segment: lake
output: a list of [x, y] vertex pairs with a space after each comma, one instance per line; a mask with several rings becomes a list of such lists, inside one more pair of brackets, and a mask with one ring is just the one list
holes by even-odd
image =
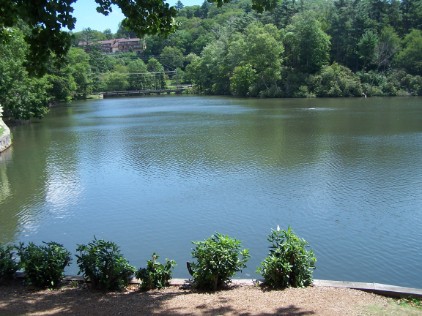
[[[422, 98], [294, 99], [242, 99], [219, 97], [182, 96], [153, 97], [94, 100], [77, 102], [53, 108], [43, 121], [12, 128], [14, 145], [0, 156], [0, 242], [57, 241], [74, 253], [77, 244], [87, 243], [95, 237], [116, 242], [132, 265], [142, 267], [154, 252], [177, 261], [174, 277], [188, 278], [185, 262], [191, 260], [192, 241], [203, 240], [216, 231], [240, 239], [244, 247], [250, 249], [251, 257], [247, 267], [237, 278], [257, 278], [256, 268], [268, 253], [267, 235], [279, 225], [284, 230], [290, 225], [296, 234], [308, 241], [318, 260], [314, 278], [374, 282], [422, 288]], [[66, 273], [74, 274], [78, 271], [75, 260]]]

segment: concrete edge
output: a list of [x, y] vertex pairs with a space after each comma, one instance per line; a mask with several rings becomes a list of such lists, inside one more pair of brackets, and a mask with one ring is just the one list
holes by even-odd
[[343, 281], [321, 280], [314, 280], [314, 286], [324, 287], [347, 288], [359, 290], [389, 297], [401, 297], [422, 298], [422, 289], [404, 287], [385, 284], [376, 283], [356, 282]]
[[[399, 297], [414, 298], [422, 298], [422, 289], [402, 287], [398, 286], [376, 283], [342, 281], [326, 280], [315, 279], [312, 286], [319, 287], [348, 288], [372, 293], [388, 297], [401, 298]], [[253, 279], [232, 279], [232, 284], [242, 286], [259, 286], [264, 280]], [[176, 278], [170, 280], [170, 286], [182, 286], [191, 284], [191, 280], [187, 279]], [[84, 278], [81, 276], [65, 276], [64, 281], [74, 281], [83, 282]], [[131, 278], [130, 284], [139, 284], [139, 280], [135, 278]]]

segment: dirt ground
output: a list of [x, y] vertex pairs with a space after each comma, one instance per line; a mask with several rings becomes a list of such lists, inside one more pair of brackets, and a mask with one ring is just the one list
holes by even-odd
[[139, 292], [137, 285], [132, 285], [126, 290], [122, 292], [103, 293], [88, 289], [86, 285], [75, 282], [71, 282], [56, 290], [36, 290], [25, 287], [18, 281], [6, 286], [0, 286], [0, 315], [416, 315], [422, 315], [422, 310], [399, 306], [393, 299], [355, 290], [324, 287], [312, 287], [301, 289], [290, 288], [282, 291], [264, 291], [256, 286], [233, 286], [226, 290], [214, 293], [199, 293], [187, 287], [173, 286], [165, 289], [146, 292]]

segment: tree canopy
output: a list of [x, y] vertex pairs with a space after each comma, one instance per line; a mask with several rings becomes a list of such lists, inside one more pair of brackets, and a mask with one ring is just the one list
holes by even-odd
[[[63, 27], [73, 31], [77, 19], [73, 16], [73, 4], [78, 0], [0, 0], [0, 39], [5, 36], [3, 31], [5, 27], [13, 27], [23, 22], [28, 28], [25, 38], [30, 47], [28, 54], [28, 69], [34, 72], [43, 72], [45, 64], [52, 52], [59, 57], [64, 56], [70, 48], [71, 42], [71, 35], [67, 32], [63, 32]], [[147, 34], [161, 34], [166, 35], [172, 33], [176, 28], [175, 18], [178, 10], [175, 6], [171, 6], [163, 0], [96, 0], [98, 12], [107, 15], [112, 11], [112, 5], [117, 5], [125, 16], [121, 26], [132, 31], [140, 37]], [[277, 0], [253, 0], [255, 9], [259, 11], [273, 8]], [[231, 0], [209, 0], [220, 6]]]
[[[28, 27], [25, 38], [30, 47], [28, 59], [28, 69], [37, 72], [43, 72], [43, 67], [52, 52], [59, 57], [64, 56], [70, 48], [71, 36], [68, 32], [63, 32], [64, 27], [71, 30], [75, 27], [76, 19], [73, 15], [73, 4], [78, 0], [36, 0], [32, 1], [16, 0], [0, 0], [0, 37], [4, 37], [4, 28], [16, 26], [20, 23], [24, 23]], [[178, 10], [161, 0], [95, 0], [98, 6], [97, 11], [107, 16], [112, 10], [112, 5], [117, 5], [125, 16], [122, 25], [130, 29], [140, 36], [146, 34], [168, 34], [175, 30], [174, 18]]]

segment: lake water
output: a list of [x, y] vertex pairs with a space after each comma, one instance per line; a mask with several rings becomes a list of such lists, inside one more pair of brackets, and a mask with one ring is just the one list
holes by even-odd
[[[77, 244], [87, 243], [95, 237], [115, 241], [133, 266], [143, 266], [153, 252], [179, 262], [173, 277], [189, 277], [184, 262], [191, 260], [192, 241], [205, 239], [216, 231], [238, 238], [252, 254], [247, 269], [237, 276], [243, 278], [258, 277], [254, 270], [268, 253], [267, 236], [272, 228], [291, 226], [297, 234], [308, 241], [318, 260], [314, 278], [374, 282], [422, 288], [422, 98], [316, 99], [240, 99], [216, 97], [179, 96], [111, 99], [76, 102], [52, 109], [48, 116], [40, 122], [13, 128], [14, 143], [12, 149], [0, 155], [0, 242], [56, 241], [62, 243], [74, 254]], [[76, 274], [77, 267], [75, 262], [66, 272]]]

